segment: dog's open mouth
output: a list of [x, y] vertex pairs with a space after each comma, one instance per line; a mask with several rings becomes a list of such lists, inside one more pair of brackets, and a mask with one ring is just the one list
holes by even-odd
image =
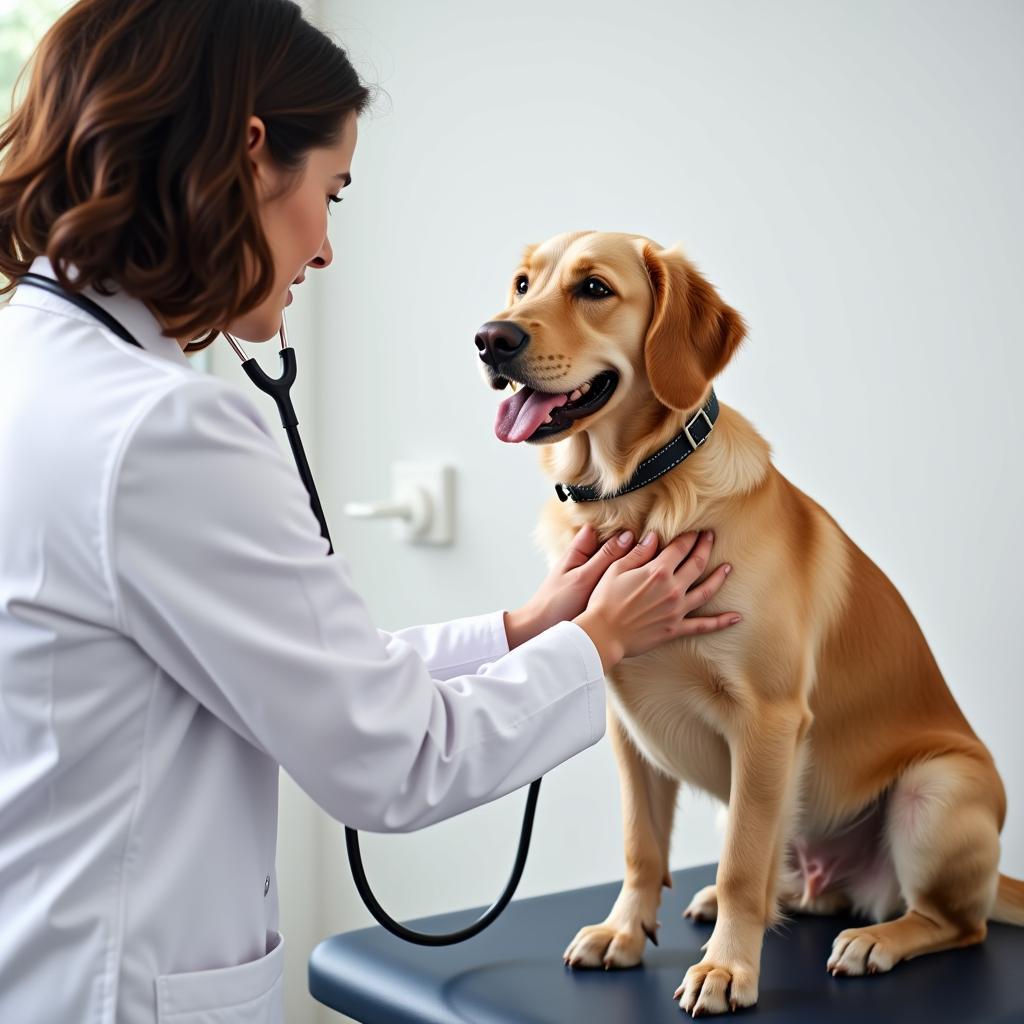
[[[524, 385], [499, 406], [495, 423], [495, 434], [500, 440], [511, 443], [542, 439], [566, 430], [575, 422], [595, 412], [605, 404], [611, 396], [618, 382], [618, 375], [613, 371], [604, 371], [570, 392], [548, 393]], [[578, 397], [571, 398], [579, 391]]]

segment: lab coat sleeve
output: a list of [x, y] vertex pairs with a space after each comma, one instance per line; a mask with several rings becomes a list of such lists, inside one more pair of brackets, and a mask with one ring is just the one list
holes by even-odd
[[[106, 544], [115, 620], [166, 674], [230, 728], [272, 757], [334, 818], [359, 829], [393, 832], [420, 828], [516, 790], [598, 740], [603, 735], [605, 696], [600, 656], [586, 632], [574, 622], [562, 621], [510, 652], [494, 647], [494, 659], [445, 680], [433, 677], [416, 646], [378, 631], [355, 588], [345, 556], [328, 552], [300, 479], [254, 406], [239, 391], [212, 377], [195, 373], [165, 389], [134, 417], [112, 466]], [[455, 669], [473, 660], [456, 643], [447, 648]]]
[[379, 634], [386, 644], [401, 642], [410, 644], [420, 655], [434, 679], [446, 680], [460, 674], [477, 671], [482, 664], [508, 654], [509, 648], [504, 623], [504, 609], [479, 615], [460, 618], [446, 622], [406, 627], [390, 633], [378, 629]]

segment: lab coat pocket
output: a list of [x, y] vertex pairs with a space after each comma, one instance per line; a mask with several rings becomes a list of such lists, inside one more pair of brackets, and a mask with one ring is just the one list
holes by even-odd
[[161, 976], [157, 978], [157, 1017], [159, 1024], [281, 1024], [284, 1020], [283, 997], [283, 938], [279, 932], [267, 931], [267, 953], [259, 959], [231, 967]]

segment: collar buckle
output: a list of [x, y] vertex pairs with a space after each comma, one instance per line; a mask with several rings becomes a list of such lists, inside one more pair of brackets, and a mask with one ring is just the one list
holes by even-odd
[[[695, 450], [708, 439], [713, 428], [713, 424], [705, 408], [703, 406], [698, 412], [684, 427], [684, 432], [691, 447]], [[691, 433], [690, 429], [698, 420], [702, 415], [708, 428], [704, 436], [697, 442]]]

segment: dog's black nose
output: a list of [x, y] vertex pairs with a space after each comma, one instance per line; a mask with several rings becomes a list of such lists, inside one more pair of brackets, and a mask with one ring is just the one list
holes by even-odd
[[530, 339], [529, 334], [516, 324], [508, 321], [498, 321], [484, 324], [475, 337], [475, 343], [482, 361], [497, 369], [501, 364], [510, 360], [519, 355]]

